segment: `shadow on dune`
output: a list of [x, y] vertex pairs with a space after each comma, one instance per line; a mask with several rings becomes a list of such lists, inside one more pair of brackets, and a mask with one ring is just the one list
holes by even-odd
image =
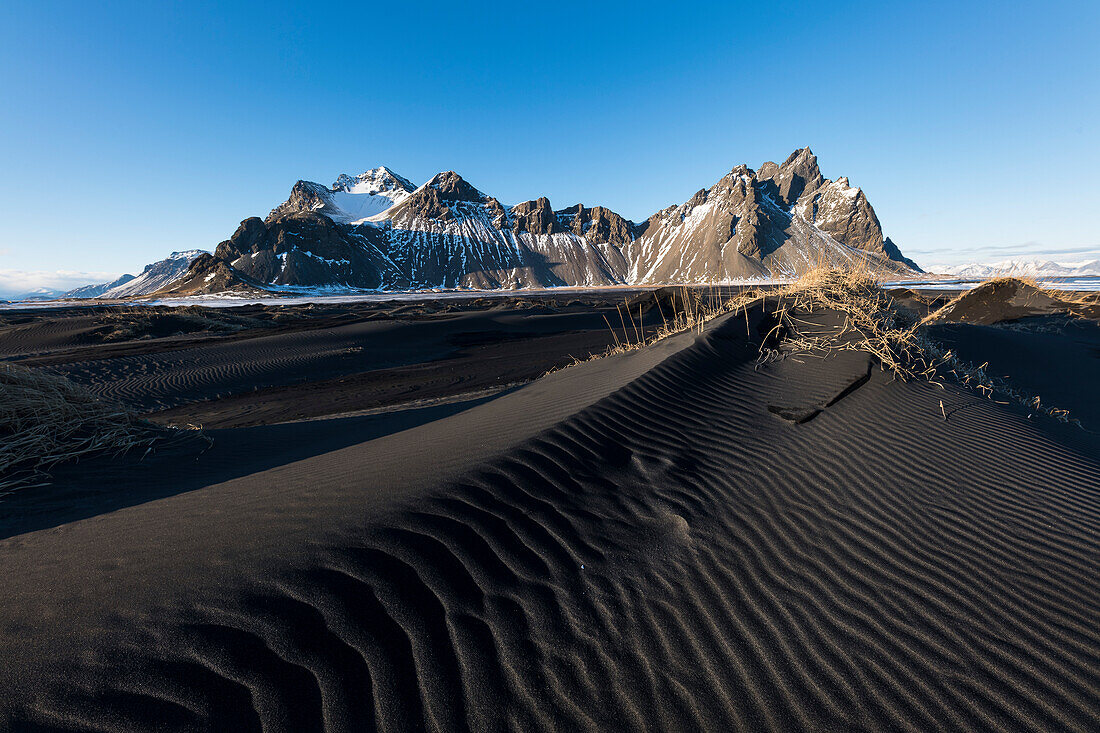
[[469, 401], [362, 416], [210, 431], [175, 439], [144, 457], [135, 454], [120, 458], [105, 457], [59, 466], [53, 470], [49, 485], [26, 488], [0, 498], [0, 538], [56, 526], [260, 472], [429, 423], [486, 402], [491, 396]]

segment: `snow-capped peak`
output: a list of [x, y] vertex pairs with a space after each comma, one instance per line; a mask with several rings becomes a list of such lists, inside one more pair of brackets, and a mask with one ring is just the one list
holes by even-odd
[[383, 165], [353, 177], [342, 173], [333, 184], [330, 193], [326, 196], [328, 205], [319, 210], [323, 213], [339, 223], [360, 224], [369, 219], [383, 214], [391, 208], [405, 200], [416, 188], [410, 181], [394, 173]]
[[410, 194], [417, 187], [409, 181], [384, 166], [380, 166], [353, 177], [346, 174], [341, 174], [331, 188], [332, 192], [342, 192], [357, 194], [376, 194], [384, 192], [394, 192], [403, 191]]
[[[171, 252], [165, 260], [185, 260], [189, 262], [194, 259], [203, 254], [207, 254], [207, 250], [196, 249], [191, 250]], [[159, 263], [154, 263], [146, 266], [145, 270], [147, 270]]]
[[841, 194], [850, 199], [856, 198], [860, 192], [860, 187], [851, 187], [848, 177], [841, 176], [835, 181], [828, 184], [828, 185], [837, 189]]

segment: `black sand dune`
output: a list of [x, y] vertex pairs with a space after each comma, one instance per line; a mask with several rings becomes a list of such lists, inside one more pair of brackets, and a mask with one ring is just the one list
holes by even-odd
[[1091, 298], [1075, 303], [1065, 299], [1057, 292], [1046, 290], [1016, 278], [1000, 278], [983, 283], [961, 294], [934, 315], [935, 321], [991, 325], [1030, 317], [1075, 314], [1095, 319], [1100, 317]]
[[[897, 382], [868, 361], [820, 354], [760, 364], [759, 313], [716, 320], [700, 335], [685, 334], [632, 354], [579, 365], [448, 417], [221, 481], [40, 531], [20, 533], [0, 542], [5, 578], [0, 627], [0, 714], [11, 728], [27, 730], [1094, 730], [1100, 727], [1100, 441], [1095, 435], [950, 386]], [[794, 421], [772, 409], [817, 411], [810, 419]], [[168, 466], [144, 481], [181, 483]]]
[[1031, 395], [1039, 397], [1045, 405], [1070, 411], [1070, 418], [1080, 420], [1085, 428], [1100, 433], [1100, 321], [1053, 316], [1028, 318], [991, 326], [975, 324], [939, 324], [929, 328], [933, 337], [971, 363], [978, 365], [986, 363], [988, 373]]

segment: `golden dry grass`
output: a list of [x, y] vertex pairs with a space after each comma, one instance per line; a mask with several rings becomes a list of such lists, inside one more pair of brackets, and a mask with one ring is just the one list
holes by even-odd
[[121, 407], [100, 400], [85, 389], [63, 377], [7, 363], [0, 363], [0, 495], [33, 482], [54, 465], [93, 454], [121, 454], [136, 448], [149, 449], [164, 433], [141, 422], [130, 412]]
[[[782, 333], [781, 350], [768, 348], [769, 337], [762, 339], [760, 362], [806, 353], [827, 354], [832, 351], [849, 350], [866, 352], [899, 380], [924, 379], [942, 388], [949, 378], [992, 399], [996, 394], [1062, 421], [1069, 421], [1068, 411], [1043, 404], [1040, 397], [1024, 393], [1003, 380], [992, 378], [985, 370], [986, 364], [975, 366], [963, 361], [929, 337], [924, 321], [896, 305], [882, 288], [880, 273], [863, 260], [843, 268], [823, 264], [807, 269], [797, 281], [783, 286], [747, 290], [731, 298], [719, 299], [715, 288], [682, 287], [676, 292], [682, 307], [650, 336], [639, 328], [627, 306], [620, 307], [618, 330], [608, 321], [617, 343], [605, 352], [568, 365], [638, 349], [675, 334], [691, 331], [701, 332], [706, 323], [722, 315], [747, 311], [760, 305], [775, 324], [771, 333]], [[844, 317], [841, 325], [824, 331], [817, 323], [808, 328], [804, 316], [829, 310]], [[1075, 300], [1083, 306], [1091, 305], [1088, 295]], [[1041, 288], [1036, 282], [1024, 280], [1028, 284]]]

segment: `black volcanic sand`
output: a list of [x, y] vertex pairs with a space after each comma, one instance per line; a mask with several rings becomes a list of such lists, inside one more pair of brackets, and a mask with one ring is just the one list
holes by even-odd
[[603, 351], [619, 339], [636, 340], [663, 322], [658, 310], [631, 308], [638, 329], [617, 310], [634, 292], [613, 291], [600, 295], [555, 294], [517, 298], [492, 298], [294, 306], [245, 306], [233, 308], [74, 308], [0, 313], [0, 357], [63, 375], [160, 422], [217, 428], [264, 424], [402, 405], [409, 406], [476, 397], [532, 380], [551, 370]]
[[1100, 322], [1072, 317], [1049, 316], [1026, 318], [994, 325], [966, 324], [937, 324], [929, 328], [929, 334], [944, 346], [953, 350], [963, 359], [976, 366], [987, 364], [985, 372], [1030, 396], [1039, 397], [1045, 406], [1069, 410], [1069, 418], [1079, 420], [1084, 428], [1100, 433]]
[[46, 505], [51, 491], [79, 491], [79, 473], [23, 502], [39, 508], [38, 531], [19, 531], [0, 542], [5, 578], [0, 620], [0, 716], [16, 730], [943, 730], [1096, 730], [1100, 725], [1100, 436], [955, 387], [897, 381], [868, 360], [811, 353], [759, 365], [759, 339], [768, 322], [756, 311], [714, 321], [699, 335], [683, 334], [642, 350], [570, 368], [452, 414], [404, 416], [407, 425], [361, 423], [341, 442], [327, 420], [250, 429], [255, 453], [263, 450], [262, 430], [295, 428], [305, 452], [268, 463], [242, 453], [243, 470], [231, 470], [226, 454], [200, 453], [190, 466], [166, 460], [136, 475], [131, 464], [93, 468], [85, 479], [88, 496], [108, 486], [153, 498], [98, 514], [52, 526]]
[[1016, 279], [1004, 279], [983, 283], [965, 292], [937, 313], [937, 320], [988, 325], [1029, 317], [1064, 314], [1070, 311], [1071, 304], [1062, 300], [1054, 294]]

